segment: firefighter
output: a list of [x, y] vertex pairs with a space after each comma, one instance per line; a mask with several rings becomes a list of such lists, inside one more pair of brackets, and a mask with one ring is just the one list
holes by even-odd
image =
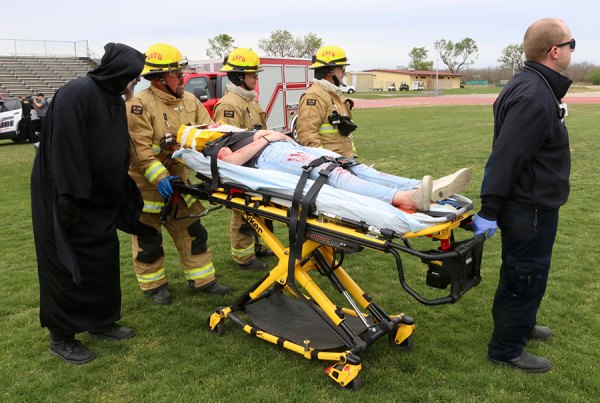
[[296, 125], [299, 143], [305, 146], [324, 148], [349, 157], [356, 157], [357, 155], [353, 142], [352, 133], [357, 127], [352, 120], [351, 110], [354, 102], [344, 96], [339, 87], [345, 74], [345, 69], [348, 64], [345, 51], [337, 46], [322, 46], [313, 57], [310, 69], [314, 70], [314, 83], [300, 99], [299, 113]]
[[[257, 94], [255, 90], [258, 80], [258, 73], [263, 70], [260, 64], [260, 60], [256, 53], [251, 50], [243, 48], [237, 48], [225, 57], [221, 71], [226, 72], [230, 82], [227, 85], [227, 92], [219, 102], [215, 105], [213, 118], [217, 122], [223, 123], [248, 130], [266, 128], [266, 115], [256, 100]], [[241, 212], [232, 209], [230, 228], [231, 254], [235, 263], [243, 270], [254, 269], [267, 269], [266, 263], [258, 260], [255, 255], [266, 256], [273, 253], [263, 245], [255, 241], [254, 233], [251, 227], [243, 218]]]
[[[144, 70], [140, 75], [151, 82], [150, 87], [136, 94], [126, 102], [128, 125], [132, 141], [131, 163], [129, 173], [136, 182], [142, 193], [144, 205], [141, 221], [157, 229], [160, 233], [155, 236], [133, 236], [133, 255], [134, 267], [140, 287], [146, 293], [158, 304], [170, 304], [172, 299], [167, 287], [168, 283], [164, 266], [164, 254], [161, 227], [161, 210], [173, 193], [170, 180], [177, 178], [189, 184], [186, 166], [169, 157], [172, 152], [160, 148], [161, 140], [174, 134], [182, 124], [206, 124], [213, 123], [207, 111], [193, 95], [183, 90], [183, 68], [187, 66], [187, 61], [176, 47], [165, 44], [154, 44], [147, 50]], [[217, 283], [211, 256], [207, 243], [208, 233], [197, 217], [204, 209], [200, 202], [187, 194], [173, 201], [178, 209], [177, 216], [185, 219], [169, 219], [163, 224], [173, 240], [178, 251], [188, 285], [194, 291], [218, 294], [226, 294], [230, 292], [229, 288]]]

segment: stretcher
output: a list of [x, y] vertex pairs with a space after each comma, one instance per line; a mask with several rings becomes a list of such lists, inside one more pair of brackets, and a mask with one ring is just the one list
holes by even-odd
[[[208, 330], [219, 336], [225, 332], [225, 320], [229, 320], [249, 334], [299, 354], [306, 358], [334, 362], [324, 372], [339, 388], [352, 389], [360, 386], [362, 363], [360, 354], [380, 338], [387, 337], [390, 347], [399, 350], [409, 350], [413, 344], [414, 319], [404, 313], [390, 315], [376, 303], [373, 296], [359, 286], [342, 265], [346, 255], [369, 249], [391, 255], [402, 288], [418, 301], [427, 305], [454, 303], [481, 281], [480, 268], [484, 237], [474, 237], [459, 241], [455, 241], [454, 230], [468, 230], [472, 205], [468, 198], [456, 195], [432, 213], [406, 214], [392, 207], [402, 225], [392, 228], [354, 217], [362, 214], [363, 197], [349, 197], [338, 189], [328, 189], [324, 184], [313, 199], [310, 191], [316, 184], [308, 180], [304, 188], [297, 185], [299, 177], [287, 178], [281, 173], [234, 166], [220, 161], [211, 169], [211, 159], [194, 150], [182, 149], [174, 155], [195, 171], [200, 182], [191, 186], [175, 181], [171, 184], [176, 192], [190, 195], [215, 205], [237, 210], [279, 259], [275, 266], [228, 306], [217, 308], [207, 321]], [[420, 259], [427, 269], [426, 284], [436, 289], [449, 289], [448, 294], [438, 298], [426, 298], [409, 285], [405, 277], [402, 254], [407, 254]], [[333, 208], [331, 202], [318, 203], [321, 193], [329, 191], [341, 197], [344, 205], [339, 211]], [[437, 248], [423, 250], [413, 249], [412, 240], [423, 237], [431, 238], [440, 244]], [[288, 229], [287, 239], [279, 239], [269, 222], [283, 223]], [[336, 304], [329, 295], [332, 291], [339, 294], [345, 305]], [[281, 184], [288, 180], [297, 183], [291, 190]], [[375, 199], [368, 198], [377, 211], [381, 207]], [[343, 214], [349, 211], [356, 213], [349, 217]]]

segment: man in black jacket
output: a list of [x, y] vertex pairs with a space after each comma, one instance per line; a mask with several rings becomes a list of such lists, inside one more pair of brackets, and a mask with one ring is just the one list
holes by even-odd
[[120, 317], [121, 300], [118, 229], [140, 235], [155, 235], [156, 231], [138, 222], [143, 204], [141, 194], [128, 174], [130, 140], [127, 127], [124, 102], [121, 95], [129, 82], [140, 74], [144, 65], [145, 55], [126, 45], [108, 43], [99, 66], [84, 77], [71, 81], [57, 91], [49, 108], [31, 178], [32, 217], [40, 287], [40, 324], [50, 330], [50, 353], [72, 364], [83, 364], [96, 358], [94, 353], [74, 338], [75, 334], [87, 331], [91, 335], [112, 340], [128, 339], [134, 336], [134, 331], [116, 324]]
[[487, 355], [492, 363], [509, 365], [528, 372], [547, 372], [551, 367], [549, 360], [523, 351], [527, 340], [547, 340], [552, 334], [549, 328], [535, 324], [537, 312], [545, 292], [558, 222], [559, 209], [567, 200], [569, 192], [570, 160], [568, 133], [565, 123], [568, 108], [561, 102], [572, 81], [560, 74], [569, 66], [576, 42], [564, 20], [546, 18], [535, 22], [527, 30], [524, 37], [524, 49], [527, 60], [524, 69], [509, 82], [494, 104], [494, 130], [493, 149], [486, 165], [481, 192], [482, 208], [473, 220], [475, 233], [492, 236], [498, 226], [501, 230], [502, 246], [502, 265], [492, 310], [494, 329]]

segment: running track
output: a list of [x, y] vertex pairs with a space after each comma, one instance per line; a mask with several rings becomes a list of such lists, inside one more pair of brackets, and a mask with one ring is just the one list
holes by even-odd
[[[472, 95], [454, 95], [421, 97], [388, 98], [367, 100], [361, 99], [354, 99], [354, 108], [379, 108], [384, 107], [407, 106], [438, 105], [482, 105], [491, 104], [496, 100], [497, 94], [474, 94]], [[589, 92], [587, 93], [576, 93], [568, 95], [563, 100], [568, 104], [600, 104], [600, 92]]]

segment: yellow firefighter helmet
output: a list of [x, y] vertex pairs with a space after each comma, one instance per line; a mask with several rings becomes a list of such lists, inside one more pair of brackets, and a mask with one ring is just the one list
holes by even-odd
[[257, 73], [263, 70], [260, 64], [260, 60], [257, 54], [250, 49], [242, 48], [237, 48], [227, 55], [223, 63], [223, 67], [219, 71], [226, 72], [253, 73]]
[[176, 48], [170, 45], [159, 43], [160, 44], [155, 44], [149, 47], [146, 53], [146, 58], [144, 68], [140, 76], [144, 76], [156, 73], [168, 72], [182, 69], [188, 65], [188, 61], [186, 57], [182, 56], [181, 52]]
[[315, 69], [323, 67], [329, 67], [346, 66], [348, 65], [345, 51], [341, 48], [336, 46], [324, 46], [319, 48], [316, 54], [312, 58], [312, 64], [309, 69]]

